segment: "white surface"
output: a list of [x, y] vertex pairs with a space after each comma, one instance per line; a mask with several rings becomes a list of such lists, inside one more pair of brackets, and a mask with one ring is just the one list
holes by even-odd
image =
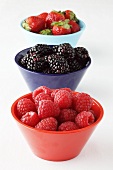
[[[3, 170], [55, 170], [68, 170], [72, 169], [83, 170], [101, 170], [105, 169], [112, 170], [113, 168], [113, 75], [112, 77], [113, 69], [113, 0], [68, 0], [39, 0], [22, 0], [16, 1], [0, 0], [0, 169]], [[14, 101], [17, 98], [24, 94], [29, 92], [29, 90], [20, 74], [20, 73], [14, 62], [14, 56], [18, 51], [28, 47], [25, 41], [22, 36], [22, 33], [19, 26], [21, 20], [27, 16], [40, 13], [44, 11], [51, 11], [52, 9], [59, 10], [70, 9], [76, 12], [77, 16], [83, 20], [86, 24], [86, 29], [79, 41], [77, 46], [82, 46], [86, 47], [89, 51], [90, 55], [92, 59], [92, 64], [79, 85], [76, 91], [81, 91], [89, 93], [93, 97], [99, 101], [103, 106], [105, 112], [104, 117], [102, 121], [99, 125], [82, 151], [79, 156], [71, 160], [63, 162], [52, 162], [43, 160], [33, 155], [33, 154], [26, 143], [11, 115], [11, 110], [10, 112], [11, 105]]]

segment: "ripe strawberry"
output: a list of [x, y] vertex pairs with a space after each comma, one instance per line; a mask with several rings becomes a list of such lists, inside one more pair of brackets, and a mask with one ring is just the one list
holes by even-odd
[[47, 117], [49, 118], [42, 119], [35, 127], [36, 129], [43, 130], [56, 131], [57, 129], [57, 127], [58, 123], [56, 119], [52, 117]]
[[70, 121], [74, 122], [75, 121], [75, 117], [77, 114], [77, 112], [75, 110], [71, 109], [62, 109], [60, 112], [59, 116], [58, 117], [58, 122], [62, 123], [63, 122]]
[[66, 131], [75, 130], [79, 128], [77, 126], [74, 122], [68, 121], [66, 122], [61, 123], [61, 125], [59, 125], [58, 130], [61, 131]]
[[80, 27], [79, 24], [77, 24], [74, 20], [70, 20], [69, 23], [71, 26], [71, 33], [74, 33], [80, 31]]
[[45, 22], [46, 20], [46, 16], [47, 18], [48, 14], [47, 12], [42, 12], [44, 13], [39, 13], [41, 14], [37, 15], [38, 18], [42, 18]]
[[65, 108], [66, 109], [71, 107], [72, 103], [72, 97], [71, 93], [66, 90], [63, 90], [61, 89], [55, 94], [54, 99], [54, 103], [58, 105], [60, 109], [64, 109]]
[[31, 111], [29, 112], [28, 112], [22, 116], [20, 120], [25, 124], [30, 126], [35, 127], [36, 125], [40, 120], [37, 113], [32, 111]]
[[78, 112], [85, 111], [89, 111], [91, 109], [93, 102], [93, 100], [89, 94], [85, 93], [78, 93], [76, 97], [77, 97], [75, 106], [74, 106], [76, 111]]
[[39, 93], [44, 92], [46, 94], [51, 95], [52, 90], [49, 88], [45, 86], [41, 86], [37, 88], [32, 92], [32, 98], [35, 99], [35, 98]]
[[19, 118], [20, 117], [22, 117], [22, 115], [26, 114], [26, 112], [34, 111], [35, 113], [36, 109], [35, 105], [30, 99], [26, 98], [22, 98], [24, 99], [20, 99], [17, 104], [17, 109]]
[[23, 22], [22, 24], [23, 28], [27, 30], [32, 32], [39, 33], [39, 31], [40, 31], [45, 28], [45, 23], [44, 19], [34, 16], [29, 16], [31, 17], [26, 18]]
[[75, 20], [77, 23], [78, 20], [74, 12], [70, 10], [65, 10], [64, 13], [65, 18], [71, 20]]
[[40, 102], [39, 100], [38, 110], [38, 114], [40, 119], [44, 119], [45, 118], [53, 116], [51, 117], [57, 117], [59, 115], [60, 111], [60, 108], [59, 110], [57, 106], [57, 109], [53, 101], [49, 100], [41, 100]]
[[61, 35], [70, 34], [71, 32], [71, 26], [69, 24], [69, 20], [64, 20], [66, 21], [53, 22], [52, 25], [53, 26], [52, 30], [52, 34], [55, 35]]
[[92, 124], [93, 122], [94, 124], [95, 118], [92, 112], [88, 111], [83, 111], [79, 113], [78, 113], [75, 119], [75, 123], [77, 124], [79, 128], [83, 128], [88, 126]]
[[52, 27], [51, 23], [57, 21], [64, 21], [65, 19], [64, 14], [60, 11], [50, 11], [52, 12], [48, 13], [48, 16], [46, 18], [46, 24], [47, 28], [52, 28]]

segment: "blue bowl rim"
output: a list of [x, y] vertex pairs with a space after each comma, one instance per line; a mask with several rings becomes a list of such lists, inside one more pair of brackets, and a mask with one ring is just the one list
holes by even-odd
[[[78, 72], [80, 72], [88, 68], [91, 64], [91, 58], [89, 58], [89, 61], [85, 67], [81, 69], [74, 72], [67, 73], [63, 74], [49, 74], [38, 72], [32, 71], [25, 68], [20, 65], [19, 64], [17, 58], [19, 54], [21, 58], [21, 54], [22, 56], [24, 51], [25, 53], [31, 48], [31, 47], [28, 48], [24, 49], [17, 53], [14, 59], [16, 64], [19, 65], [17, 66], [24, 70], [31, 73], [35, 74], [39, 75], [37, 74], [48, 76], [64, 76], [74, 74]], [[26, 52], [25, 52], [25, 51], [26, 51]]]
[[[79, 29], [81, 30], [75, 33], [63, 35], [55, 35], [54, 37], [55, 39], [59, 37], [63, 37], [61, 38], [66, 37], [69, 38], [67, 37], [72, 36], [78, 34], [79, 34], [85, 30], [86, 26], [86, 25], [80, 18], [79, 20], [80, 24], [79, 24], [81, 29]], [[21, 29], [27, 32], [27, 33], [35, 35], [40, 37], [43, 36], [45, 38], [49, 38], [47, 37], [51, 38], [52, 37], [53, 39], [53, 35], [45, 35], [39, 34], [32, 32], [29, 31], [24, 29], [22, 26], [22, 23], [25, 19], [21, 21], [20, 24]]]

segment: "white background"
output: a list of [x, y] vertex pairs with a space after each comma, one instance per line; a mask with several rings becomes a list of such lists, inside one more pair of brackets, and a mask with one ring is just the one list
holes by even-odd
[[[113, 0], [41, 0], [18, 0], [20, 1], [12, 0], [0, 0], [0, 169], [4, 170], [71, 170], [77, 169], [78, 170], [113, 170], [113, 74], [113, 5]], [[45, 11], [50, 11], [54, 9], [57, 10], [62, 10], [69, 9], [73, 10], [76, 14], [78, 18], [82, 19], [86, 24], [86, 28], [77, 45], [78, 46], [82, 46], [87, 48], [89, 52], [92, 59], [92, 63], [89, 69], [83, 78], [81, 82], [76, 90], [89, 93], [92, 97], [98, 100], [102, 105], [104, 109], [104, 115], [103, 119], [80, 154], [79, 156], [71, 160], [62, 162], [56, 162], [46, 161], [41, 159], [37, 157], [32, 153], [23, 137], [14, 120], [11, 115], [11, 105], [14, 101], [16, 99], [22, 95], [29, 92], [29, 90], [22, 77], [15, 63], [14, 62], [14, 58], [17, 52], [18, 52], [26, 47], [28, 47], [24, 39], [19, 25], [21, 20], [25, 18], [30, 15], [38, 14]]]

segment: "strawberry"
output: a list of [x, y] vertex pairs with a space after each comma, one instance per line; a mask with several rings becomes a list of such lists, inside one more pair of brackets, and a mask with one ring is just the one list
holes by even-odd
[[29, 16], [31, 17], [26, 18], [23, 22], [22, 24], [23, 28], [27, 30], [32, 32], [39, 33], [39, 31], [40, 31], [45, 28], [45, 23], [44, 19], [34, 16]]
[[70, 20], [69, 23], [71, 26], [71, 33], [74, 33], [80, 31], [80, 27], [79, 24], [77, 24], [74, 20]]
[[70, 10], [66, 10], [62, 13], [64, 13], [65, 19], [74, 20], [77, 22], [78, 20], [74, 12]]
[[57, 21], [64, 21], [65, 19], [64, 14], [60, 11], [50, 11], [52, 12], [48, 13], [48, 16], [46, 18], [46, 22], [47, 28], [52, 28], [52, 27], [51, 23]]
[[52, 32], [53, 35], [61, 35], [70, 34], [71, 32], [71, 26], [69, 24], [69, 20], [64, 20], [66, 21], [53, 22], [52, 25], [53, 25]]
[[47, 15], [48, 17], [48, 13], [46, 12], [44, 12], [36, 16], [39, 18], [43, 19], [45, 22], [46, 20]]

